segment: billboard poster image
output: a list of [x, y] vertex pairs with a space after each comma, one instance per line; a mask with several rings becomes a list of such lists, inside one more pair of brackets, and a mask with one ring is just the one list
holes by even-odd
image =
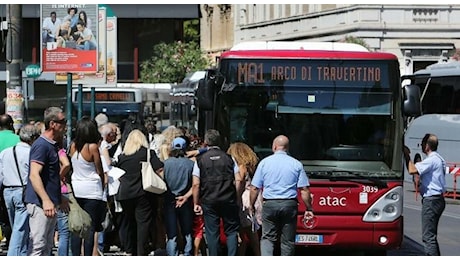
[[41, 67], [43, 72], [61, 72], [65, 73], [94, 72], [98, 71], [98, 4], [42, 4], [40, 12], [41, 14], [41, 41], [42, 45], [41, 58]]
[[[98, 9], [98, 20], [97, 18], [98, 34], [97, 40], [98, 46], [98, 68], [96, 72], [81, 72], [73, 73], [72, 78], [73, 76], [72, 83], [75, 84], [106, 84], [106, 69], [105, 65], [106, 61], [106, 53], [107, 25], [106, 9], [103, 7]], [[56, 72], [55, 77], [55, 84], [67, 84], [67, 72]]]

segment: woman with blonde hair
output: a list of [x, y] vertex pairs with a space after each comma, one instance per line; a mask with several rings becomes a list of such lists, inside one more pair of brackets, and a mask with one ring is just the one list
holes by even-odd
[[126, 255], [137, 255], [142, 256], [147, 255], [146, 248], [153, 223], [152, 221], [156, 218], [156, 203], [158, 195], [144, 191], [142, 184], [141, 162], [147, 161], [147, 152], [150, 152], [150, 162], [154, 170], [157, 172], [163, 168], [163, 164], [158, 158], [153, 150], [150, 150], [146, 136], [143, 132], [138, 129], [133, 129], [129, 134], [125, 142], [122, 153], [118, 156], [118, 160], [115, 166], [123, 169], [126, 173], [119, 179], [120, 183], [118, 192], [115, 196], [116, 200], [120, 202], [123, 209], [122, 214], [127, 221], [126, 236], [123, 243], [125, 247]]
[[169, 154], [171, 150], [172, 141], [177, 137], [182, 136], [183, 134], [182, 130], [178, 128], [173, 125], [171, 125], [164, 129], [161, 134], [163, 138], [162, 142], [159, 146], [159, 157], [161, 161], [165, 161], [169, 156]]
[[[157, 148], [158, 146], [159, 159], [163, 162], [167, 160], [171, 151], [171, 146], [174, 139], [182, 135], [182, 131], [178, 128], [173, 125], [170, 125], [165, 129], [161, 132], [160, 136], [156, 137], [158, 138]], [[164, 205], [163, 196], [161, 196], [158, 201], [157, 216], [156, 223], [157, 227], [156, 234], [156, 248], [166, 248], [166, 231], [164, 225], [164, 214], [163, 209]], [[162, 178], [164, 175], [163, 170], [158, 173]]]
[[57, 30], [56, 34], [55, 34], [57, 38], [56, 40], [58, 48], [59, 47], [65, 47], [65, 42], [70, 40], [71, 27], [70, 26], [71, 22], [70, 19], [65, 19], [61, 24]]
[[[259, 160], [254, 151], [246, 144], [242, 142], [236, 142], [231, 144], [227, 151], [227, 153], [231, 155], [236, 162], [239, 168], [240, 179], [244, 180], [244, 184], [242, 186], [246, 188], [242, 191], [237, 191], [241, 196], [241, 203], [242, 207], [240, 213], [240, 232], [239, 232], [241, 243], [238, 249], [238, 255], [245, 255], [248, 244], [252, 248], [254, 255], [259, 256], [261, 255], [260, 248], [260, 239], [257, 229], [253, 232], [251, 223], [247, 218], [247, 210], [249, 207], [249, 187]], [[255, 204], [255, 215], [258, 225], [261, 225], [262, 199], [260, 192]]]

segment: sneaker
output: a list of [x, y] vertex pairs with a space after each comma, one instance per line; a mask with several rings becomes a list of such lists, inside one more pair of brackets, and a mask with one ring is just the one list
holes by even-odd
[[120, 248], [118, 246], [114, 245], [113, 245], [109, 247], [109, 251], [112, 252], [116, 252], [120, 251]]
[[123, 251], [118, 252], [114, 253], [114, 256], [132, 256], [132, 253], [127, 253]]

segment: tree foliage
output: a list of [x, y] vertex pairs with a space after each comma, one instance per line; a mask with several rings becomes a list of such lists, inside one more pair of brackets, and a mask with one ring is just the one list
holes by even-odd
[[184, 33], [184, 42], [192, 42], [190, 41], [197, 42], [197, 44], [200, 40], [200, 24], [199, 19], [194, 19], [185, 21], [183, 26], [184, 30], [183, 35]]
[[369, 50], [370, 50], [370, 47], [363, 39], [352, 36], [346, 36], [345, 38], [340, 41], [342, 42], [349, 43], [353, 43], [361, 45]]
[[141, 63], [140, 79], [145, 83], [180, 83], [187, 73], [205, 69], [211, 67], [211, 61], [201, 50], [198, 44], [194, 41], [186, 43], [179, 41], [168, 44], [164, 42], [153, 46], [153, 54], [151, 58]]

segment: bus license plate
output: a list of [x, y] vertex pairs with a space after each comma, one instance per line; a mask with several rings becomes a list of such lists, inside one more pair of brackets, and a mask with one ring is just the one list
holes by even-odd
[[295, 240], [296, 243], [304, 244], [307, 243], [312, 243], [319, 244], [323, 243], [323, 235], [315, 235], [301, 234], [297, 234]]

